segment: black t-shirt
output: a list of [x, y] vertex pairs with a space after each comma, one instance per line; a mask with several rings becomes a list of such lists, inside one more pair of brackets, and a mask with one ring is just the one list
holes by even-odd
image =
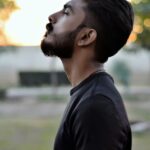
[[71, 93], [71, 99], [68, 104], [63, 117], [56, 137], [54, 146], [54, 150], [131, 150], [131, 131], [129, 123], [123, 103], [119, 93], [118, 92], [115, 87], [111, 76], [104, 72], [98, 72], [91, 75], [83, 81], [77, 86], [71, 90], [70, 95]]

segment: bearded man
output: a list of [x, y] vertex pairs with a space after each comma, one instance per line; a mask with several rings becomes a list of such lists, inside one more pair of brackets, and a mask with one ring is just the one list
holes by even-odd
[[104, 69], [104, 64], [108, 59], [110, 57], [114, 55], [125, 45], [133, 27], [133, 12], [131, 4], [125, 0], [72, 0], [65, 4], [63, 9], [49, 16], [49, 22], [46, 26], [47, 31], [41, 43], [41, 49], [46, 56], [56, 56], [60, 58], [63, 64], [67, 76], [73, 87], [70, 92], [71, 97], [62, 119], [55, 141], [54, 150], [131, 150], [132, 141], [131, 130], [125, 108], [121, 97], [115, 86], [112, 78]]

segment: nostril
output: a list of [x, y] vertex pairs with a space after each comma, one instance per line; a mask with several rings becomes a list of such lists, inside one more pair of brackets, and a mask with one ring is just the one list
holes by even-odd
[[51, 22], [52, 22], [52, 18], [51, 16], [47, 19]]
[[56, 19], [52, 16], [51, 16], [47, 19], [49, 19], [49, 22], [53, 24], [57, 22], [55, 21]]

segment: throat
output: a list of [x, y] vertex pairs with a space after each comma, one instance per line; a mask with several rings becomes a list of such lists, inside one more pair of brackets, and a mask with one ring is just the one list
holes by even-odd
[[65, 71], [68, 78], [68, 79], [73, 87], [77, 86], [79, 84], [84, 80], [90, 76], [91, 74], [99, 72], [103, 72], [105, 71], [103, 65], [103, 64], [95, 62], [93, 63], [83, 63], [85, 64], [81, 63], [79, 65], [77, 61], [73, 62], [73, 61], [66, 59], [68, 60], [63, 59], [62, 61], [64, 68]]

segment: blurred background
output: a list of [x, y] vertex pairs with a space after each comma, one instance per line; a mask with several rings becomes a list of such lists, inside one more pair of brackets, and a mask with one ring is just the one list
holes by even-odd
[[[63, 67], [59, 59], [55, 58], [47, 58], [42, 53], [39, 46], [42, 38], [45, 32], [45, 25], [48, 21], [48, 16], [52, 13], [62, 8], [63, 4], [68, 1], [66, 0], [8, 0], [0, 0], [0, 149], [3, 150], [39, 150], [43, 149], [52, 150], [55, 136], [63, 113], [69, 98], [70, 85], [63, 70]], [[131, 0], [135, 13], [135, 22], [134, 29], [130, 37], [126, 46], [115, 56], [108, 61], [105, 66], [107, 72], [109, 72], [113, 77], [117, 86], [123, 97], [131, 125], [133, 134], [133, 150], [150, 150], [150, 0]]]

